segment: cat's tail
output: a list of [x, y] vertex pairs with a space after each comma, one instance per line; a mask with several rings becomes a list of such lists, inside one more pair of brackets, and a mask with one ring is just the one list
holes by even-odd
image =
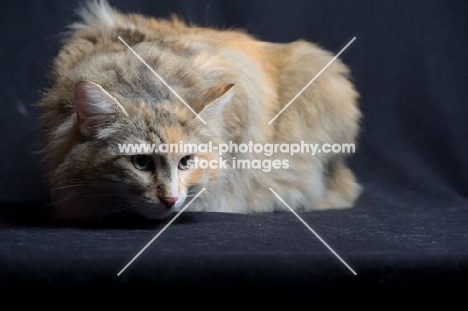
[[73, 23], [67, 27], [72, 30], [76, 30], [85, 29], [89, 27], [98, 26], [112, 28], [117, 27], [118, 23], [119, 25], [120, 14], [115, 8], [111, 7], [107, 0], [89, 0], [82, 4], [76, 11], [77, 15], [80, 17], [80, 21]]

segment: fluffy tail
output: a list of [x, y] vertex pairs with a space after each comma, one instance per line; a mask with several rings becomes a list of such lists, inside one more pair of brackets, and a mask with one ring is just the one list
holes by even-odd
[[107, 0], [88, 0], [76, 10], [77, 15], [79, 16], [81, 20], [70, 25], [69, 28], [73, 30], [85, 29], [90, 26], [94, 26], [99, 25], [107, 27], [112, 28], [116, 26], [119, 13], [115, 8], [111, 7]]

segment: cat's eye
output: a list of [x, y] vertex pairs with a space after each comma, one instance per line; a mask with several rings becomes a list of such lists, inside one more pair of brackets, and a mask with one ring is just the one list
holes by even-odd
[[131, 158], [133, 165], [139, 170], [149, 170], [153, 168], [153, 162], [152, 158], [148, 155], [135, 155], [131, 157]]
[[184, 170], [189, 169], [193, 161], [193, 157], [192, 155], [188, 155], [184, 157], [179, 161], [178, 167], [180, 170]]

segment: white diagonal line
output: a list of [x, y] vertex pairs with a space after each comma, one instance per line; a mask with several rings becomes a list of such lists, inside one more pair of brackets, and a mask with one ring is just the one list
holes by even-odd
[[132, 47], [131, 47], [119, 36], [118, 35], [119, 40], [124, 44], [125, 44], [128, 49], [147, 67], [165, 86], [182, 102], [186, 105], [189, 110], [193, 113], [205, 124], [207, 124], [201, 117], [201, 116], [194, 111], [186, 102], [183, 98], [176, 93], [174, 89], [170, 87], [160, 75], [150, 66], [146, 63], [146, 61], [141, 58], [138, 53], [135, 52]]
[[172, 218], [169, 222], [152, 240], [136, 255], [134, 257], [117, 275], [118, 276], [124, 272], [133, 262], [135, 260], [156, 240], [179, 216], [182, 213], [187, 209], [190, 205], [206, 188], [203, 188], [188, 204], [177, 213], [177, 215]]
[[305, 226], [323, 243], [340, 261], [355, 275], [357, 275], [357, 273], [339, 256], [322, 238], [304, 221], [287, 203], [271, 188], [268, 189], [288, 208]]
[[302, 90], [294, 96], [286, 106], [272, 119], [267, 123], [270, 124], [286, 109], [292, 104], [294, 100], [302, 94], [304, 90], [308, 88], [323, 72], [323, 71], [327, 69], [329, 65], [334, 62], [345, 49], [357, 38], [355, 36], [335, 57], [327, 63], [327, 64], [312, 80], [308, 82], [306, 86], [304, 86]]

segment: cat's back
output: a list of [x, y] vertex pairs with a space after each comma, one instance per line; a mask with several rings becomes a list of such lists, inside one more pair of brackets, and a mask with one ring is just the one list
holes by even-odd
[[[59, 101], [63, 111], [72, 111], [73, 107], [70, 98], [75, 83], [83, 78], [106, 84], [109, 88], [122, 89], [122, 85], [118, 85], [124, 75], [131, 84], [138, 85], [141, 79], [136, 76], [131, 80], [131, 72], [137, 72], [141, 76], [142, 62], [130, 52], [128, 47], [131, 47], [152, 67], [169, 81], [173, 76], [175, 84], [183, 76], [197, 75], [207, 77], [212, 70], [228, 72], [240, 67], [251, 68], [267, 64], [260, 45], [266, 44], [239, 30], [220, 30], [209, 27], [199, 27], [185, 23], [175, 15], [168, 19], [135, 14], [124, 14], [111, 7], [105, 0], [88, 2], [78, 10], [79, 21], [71, 25], [65, 35], [62, 46], [49, 71], [50, 85], [47, 96], [41, 104], [45, 110], [57, 108], [57, 98], [63, 98]], [[187, 81], [194, 89], [199, 79], [194, 77], [191, 81]], [[174, 72], [180, 72], [181, 75], [174, 77]]]
[[200, 27], [187, 24], [175, 15], [168, 18], [158, 18], [137, 14], [125, 14], [119, 12], [105, 1], [88, 2], [77, 11], [81, 21], [71, 24], [66, 35], [63, 46], [54, 64], [57, 67], [71, 69], [85, 58], [102, 53], [107, 53], [123, 51], [127, 49], [122, 43], [122, 38], [130, 46], [140, 43], [152, 43], [161, 46], [169, 46], [174, 54], [183, 54], [196, 43], [221, 47], [238, 45], [239, 47], [257, 42], [249, 35], [237, 30], [220, 30], [208, 27]]

